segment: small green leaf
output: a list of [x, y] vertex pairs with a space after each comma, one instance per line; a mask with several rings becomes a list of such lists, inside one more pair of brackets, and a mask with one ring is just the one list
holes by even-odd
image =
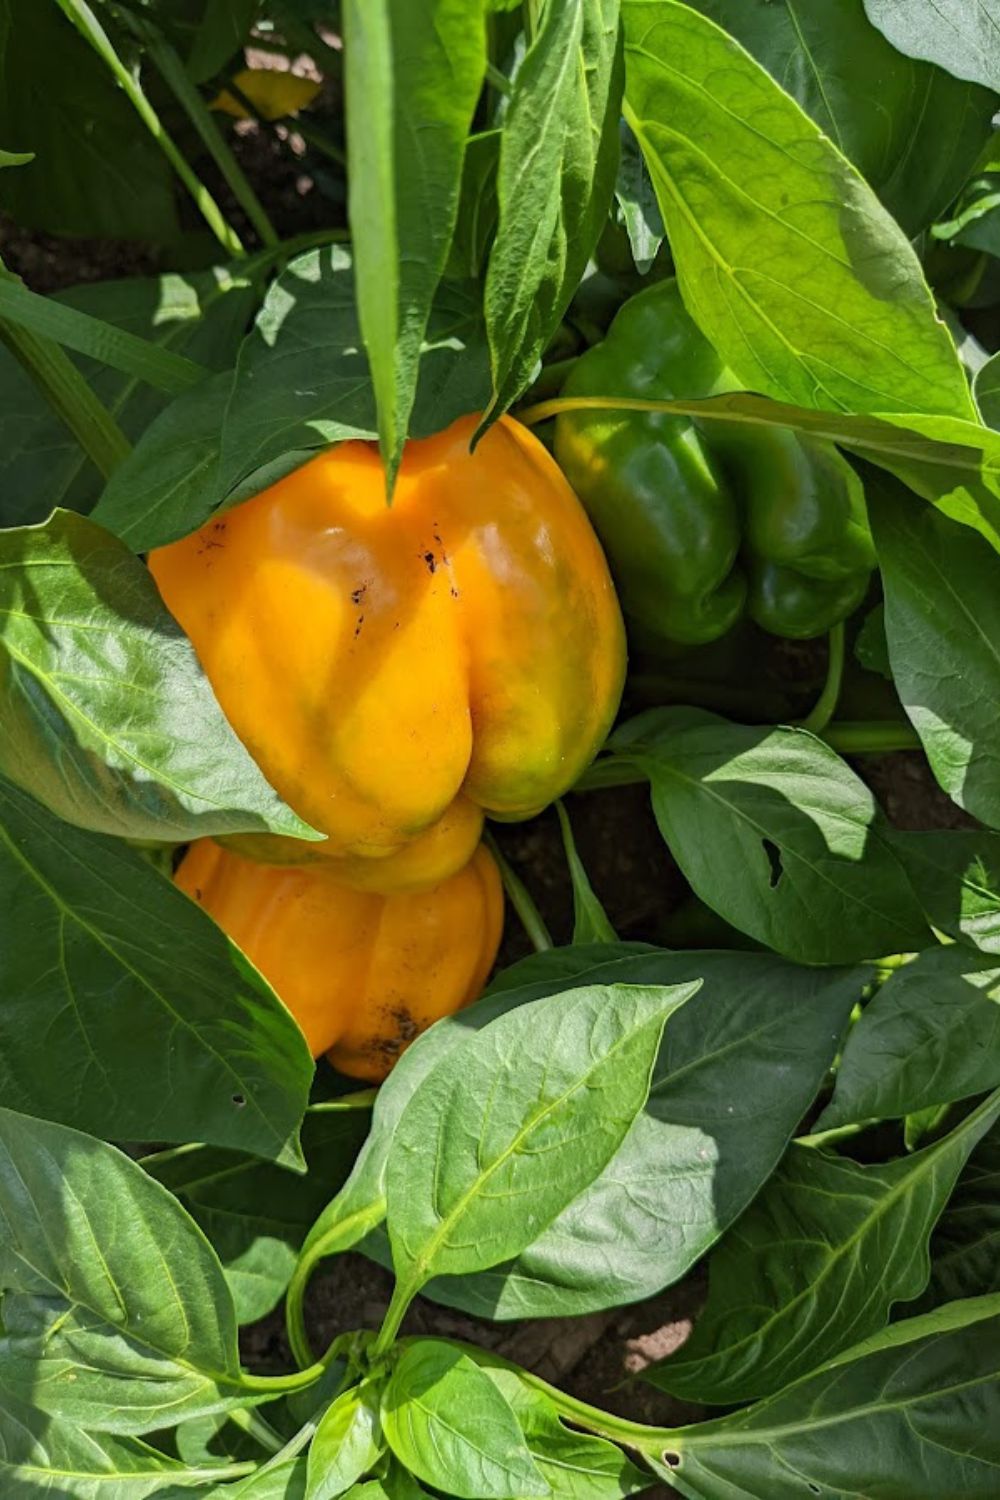
[[368, 1379], [360, 1385], [343, 1392], [329, 1407], [320, 1420], [310, 1448], [308, 1466], [307, 1500], [336, 1500], [349, 1491], [377, 1462], [385, 1447], [380, 1421], [379, 1406], [380, 1387]]
[[803, 406], [860, 412], [916, 412], [976, 419], [965, 376], [911, 246], [859, 174], [774, 80], [725, 32], [678, 0], [623, 0], [626, 73], [625, 116], [636, 133], [654, 181], [685, 303], [702, 330], [747, 388]]
[[296, 1023], [257, 973], [205, 914], [123, 842], [74, 830], [0, 778], [0, 1097], [9, 1106], [100, 1134], [135, 1141], [206, 1141], [298, 1167], [297, 1129], [305, 1107], [314, 1065]]
[[691, 1336], [676, 1354], [644, 1372], [644, 1378], [681, 1399], [728, 1405], [770, 1395], [886, 1325], [894, 1303], [912, 1300], [923, 1291], [929, 1277], [928, 1239], [972, 1150], [1000, 1115], [1000, 1093], [995, 1093], [946, 1137], [919, 1153], [883, 1164], [865, 1166], [803, 1146], [792, 1146], [759, 1196], [711, 1257], [708, 1301]]
[[0, 1109], [0, 1271], [5, 1331], [0, 1350], [4, 1386], [46, 1412], [93, 1432], [142, 1433], [175, 1424], [185, 1418], [248, 1403], [241, 1381], [234, 1309], [217, 1259], [201, 1233], [168, 1192], [115, 1148], [65, 1127]]
[[888, 977], [849, 1034], [838, 1071], [834, 1096], [815, 1126], [817, 1132], [871, 1119], [900, 1118], [925, 1108], [972, 1096], [1000, 1084], [1000, 962], [995, 955], [979, 954], [962, 945], [928, 949]]
[[650, 778], [654, 811], [663, 836], [698, 897], [735, 927], [791, 958], [810, 963], [831, 963], [875, 957], [920, 946], [927, 940], [927, 928], [914, 895], [884, 835], [884, 819], [868, 787], [828, 745], [802, 730], [735, 725], [704, 711], [678, 709], [653, 710], [630, 722], [613, 737], [611, 746], [643, 768]]
[[191, 645], [164, 608], [149, 572], [122, 543], [93, 523], [69, 512], [56, 511], [45, 525], [0, 531], [0, 771], [67, 821], [92, 830], [138, 838], [178, 841], [204, 834], [264, 830], [309, 837], [313, 832], [272, 790], [225, 719]]
[[663, 222], [650, 176], [634, 133], [623, 118], [620, 123], [620, 156], [615, 194], [625, 225], [636, 269], [642, 276], [648, 272], [664, 239]]
[[651, 1072], [666, 1019], [698, 990], [698, 983], [669, 987], [592, 986], [557, 994], [499, 1017], [439, 1062], [406, 1105], [393, 1139], [386, 1168], [388, 1224], [398, 1282], [408, 1290], [416, 1290], [431, 1277], [483, 1270], [523, 1251], [598, 1175], [620, 1146], [647, 1097]]
[[382, 1424], [395, 1457], [425, 1483], [463, 1500], [508, 1500], [549, 1495], [553, 1491], [535, 1463], [513, 1410], [496, 1384], [466, 1354], [444, 1342], [423, 1339], [405, 1346], [382, 1397]]

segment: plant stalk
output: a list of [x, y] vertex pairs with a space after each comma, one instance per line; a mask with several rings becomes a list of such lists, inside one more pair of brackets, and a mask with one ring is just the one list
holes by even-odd
[[506, 894], [517, 914], [536, 952], [541, 952], [553, 948], [554, 944], [550, 933], [533, 899], [524, 884], [499, 849], [491, 832], [485, 829], [483, 837], [498, 866]]
[[828, 662], [826, 679], [822, 691], [811, 711], [801, 723], [800, 727], [817, 735], [822, 734], [831, 721], [839, 700], [843, 676], [845, 652], [845, 627], [842, 621], [831, 628], [828, 638]]

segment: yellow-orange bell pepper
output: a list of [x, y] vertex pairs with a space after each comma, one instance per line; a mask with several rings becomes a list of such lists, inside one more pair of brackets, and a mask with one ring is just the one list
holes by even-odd
[[[407, 443], [391, 508], [386, 505], [384, 470], [376, 445], [354, 440], [327, 451], [261, 494], [218, 515], [198, 532], [152, 553], [149, 563], [167, 605], [190, 637], [226, 715], [274, 787], [299, 814], [329, 837], [324, 852], [356, 861], [385, 859], [429, 831], [453, 808], [448, 864], [455, 870], [466, 858], [483, 812], [506, 820], [530, 817], [570, 787], [600, 748], [619, 703], [625, 668], [624, 630], [604, 555], [581, 505], [541, 442], [512, 419], [501, 419], [470, 453], [476, 418], [468, 416], [434, 437]], [[474, 806], [472, 815], [453, 811], [461, 796]], [[369, 883], [393, 879], [391, 861]]]
[[176, 884], [203, 907], [256, 965], [298, 1022], [315, 1057], [326, 1053], [340, 1073], [374, 1082], [382, 1081], [408, 1044], [437, 1018], [450, 1014], [477, 997], [495, 960], [503, 923], [503, 893], [497, 866], [485, 846], [479, 846], [468, 865], [432, 889], [387, 896], [358, 891], [339, 882], [323, 862], [299, 866], [269, 866], [243, 857], [209, 838], [192, 843], [175, 875]]

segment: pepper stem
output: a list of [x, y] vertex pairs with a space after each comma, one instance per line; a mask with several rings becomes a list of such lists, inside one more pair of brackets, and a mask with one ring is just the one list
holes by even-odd
[[845, 627], [843, 622], [839, 622], [830, 629], [828, 637], [828, 661], [826, 679], [822, 690], [811, 711], [801, 723], [800, 727], [817, 735], [821, 734], [830, 722], [838, 704], [842, 683], [845, 654]]
[[528, 890], [499, 849], [491, 832], [485, 829], [483, 838], [498, 866], [506, 895], [514, 908], [536, 952], [542, 952], [553, 948], [554, 944], [545, 922]]

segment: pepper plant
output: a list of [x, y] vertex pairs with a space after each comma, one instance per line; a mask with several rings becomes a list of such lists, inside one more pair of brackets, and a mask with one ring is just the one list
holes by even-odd
[[[1000, 5], [863, 0], [5, 0], [0, 7], [0, 1415], [0, 1494], [13, 1497], [612, 1500], [664, 1486], [692, 1500], [995, 1497], [1000, 1489], [1000, 768], [1000, 145]], [[641, 1378], [694, 1416], [656, 1426], [606, 1410], [449, 1331], [447, 1308], [483, 1321], [576, 1317], [650, 1299], [704, 1264], [709, 1291], [688, 1339]], [[674, 885], [613, 926], [612, 880], [581, 857], [572, 824], [586, 804], [633, 808], [625, 787], [645, 787]], [[394, 1288], [383, 1320], [318, 1340], [313, 1283], [348, 1251], [388, 1268]], [[553, 946], [541, 887], [509, 828], [555, 805], [569, 942]], [[263, 1369], [240, 1333], [279, 1315], [287, 1359]], [[891, 822], [883, 805], [915, 777], [924, 801]], [[642, 830], [622, 811], [614, 842], [628, 851]]]

